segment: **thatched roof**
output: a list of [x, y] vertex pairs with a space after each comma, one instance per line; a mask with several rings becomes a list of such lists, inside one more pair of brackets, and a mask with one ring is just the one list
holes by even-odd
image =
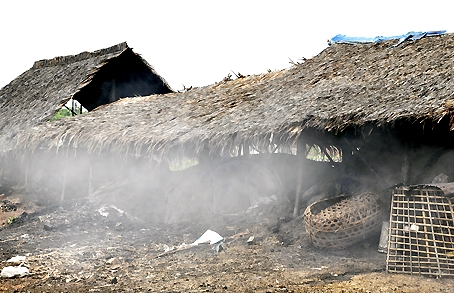
[[412, 123], [437, 123], [444, 121], [447, 133], [454, 128], [454, 34], [431, 37], [393, 47], [397, 40], [371, 44], [334, 44], [313, 58], [286, 70], [246, 77], [184, 92], [121, 100], [79, 117], [45, 124], [35, 128], [33, 132], [23, 134], [17, 144], [18, 148], [26, 148], [71, 146], [96, 151], [106, 150], [142, 154], [147, 153], [153, 157], [159, 157], [167, 154], [172, 150], [190, 150], [195, 153], [207, 146], [214, 152], [225, 150], [245, 140], [268, 143], [271, 137], [276, 141], [286, 141], [296, 137], [304, 129], [310, 128], [334, 133], [367, 125], [382, 126], [404, 121]]
[[72, 98], [77, 99], [86, 109], [91, 110], [101, 104], [110, 102], [102, 98], [101, 88], [104, 82], [111, 82], [114, 72], [123, 72], [116, 75], [117, 80], [117, 87], [120, 82], [126, 82], [137, 81], [140, 74], [142, 83], [151, 84], [146, 90], [127, 89], [123, 87], [117, 90], [116, 94], [118, 97], [159, 93], [167, 93], [171, 91], [165, 80], [160, 77], [149, 64], [138, 55], [125, 43], [122, 43], [111, 47], [93, 52], [84, 52], [77, 55], [58, 57], [48, 60], [36, 61], [32, 68], [25, 72], [0, 90], [0, 136], [7, 140], [21, 130], [34, 126], [43, 121], [47, 121], [64, 105]]

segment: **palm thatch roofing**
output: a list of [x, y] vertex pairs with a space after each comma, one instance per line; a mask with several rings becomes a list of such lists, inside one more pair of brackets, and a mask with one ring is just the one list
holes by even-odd
[[318, 55], [289, 69], [225, 81], [206, 87], [196, 88], [186, 92], [126, 99], [101, 107], [90, 113], [74, 118], [44, 124], [34, 128], [31, 132], [23, 133], [17, 141], [16, 148], [24, 149], [71, 147], [86, 149], [91, 152], [109, 151], [133, 154], [147, 154], [151, 157], [158, 158], [180, 150], [196, 154], [208, 147], [210, 151], [218, 153], [230, 150], [245, 141], [257, 144], [265, 144], [291, 141], [305, 129], [314, 129], [324, 132], [336, 133], [365, 126], [383, 127], [403, 122], [414, 125], [442, 125], [447, 134], [454, 129], [454, 34], [430, 37], [392, 47], [398, 40], [367, 44], [336, 44], [328, 47]]
[[[149, 64], [124, 43], [93, 52], [85, 52], [75, 55], [59, 57], [35, 62], [32, 68], [22, 74], [0, 90], [0, 137], [7, 141], [19, 131], [34, 126], [43, 121], [47, 121], [72, 98], [79, 101], [89, 111], [102, 104], [108, 103], [125, 96], [146, 95], [157, 93], [167, 93], [172, 91], [164, 79], [159, 76]], [[114, 80], [115, 91], [111, 93], [112, 85], [112, 80]]]

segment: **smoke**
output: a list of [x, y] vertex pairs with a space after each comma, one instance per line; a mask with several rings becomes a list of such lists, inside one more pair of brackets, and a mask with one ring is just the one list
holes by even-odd
[[69, 199], [89, 197], [95, 198], [99, 204], [113, 205], [146, 222], [156, 222], [172, 223], [209, 220], [213, 216], [244, 214], [259, 202], [270, 202], [274, 205], [284, 206], [290, 211], [295, 203], [297, 182], [302, 183], [300, 214], [309, 203], [328, 197], [357, 194], [365, 191], [378, 193], [386, 203], [391, 194], [390, 187], [403, 181], [403, 168], [407, 168], [408, 184], [430, 183], [440, 173], [446, 174], [451, 181], [454, 177], [454, 168], [451, 163], [454, 158], [454, 150], [438, 146], [418, 146], [410, 147], [395, 140], [376, 135], [367, 137], [356, 137], [345, 143], [341, 139], [334, 149], [339, 150], [336, 161], [311, 161], [312, 153], [303, 163], [303, 173], [299, 172], [300, 167], [296, 155], [289, 153], [273, 153], [246, 155], [231, 157], [215, 157], [209, 162], [193, 160], [185, 170], [172, 171], [166, 163], [151, 162], [146, 158], [129, 158], [114, 156], [108, 153], [90, 154], [82, 152], [64, 154], [38, 150], [25, 156], [23, 161], [12, 160], [3, 162], [1, 190], [6, 190], [8, 185], [21, 185], [26, 188], [29, 198], [39, 205], [47, 205]]

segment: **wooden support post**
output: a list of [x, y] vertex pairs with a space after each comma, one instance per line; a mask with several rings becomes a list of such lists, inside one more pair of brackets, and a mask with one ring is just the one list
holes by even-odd
[[66, 183], [67, 179], [68, 165], [69, 164], [68, 159], [68, 154], [69, 148], [68, 146], [66, 153], [65, 159], [63, 160], [64, 168], [63, 180], [62, 187], [62, 191], [60, 201], [63, 201], [65, 197]]
[[248, 141], [244, 141], [242, 145], [243, 151], [243, 156], [250, 156], [250, 152], [249, 145]]
[[410, 184], [410, 167], [409, 152], [407, 148], [404, 154], [403, 154], [402, 173], [402, 182], [407, 185]]
[[115, 78], [112, 78], [111, 85], [110, 98], [109, 96], [110, 102], [112, 102], [116, 101], [116, 82]]
[[299, 212], [299, 208], [303, 182], [304, 167], [306, 158], [306, 144], [302, 137], [300, 136], [297, 140], [297, 159], [298, 163], [297, 178], [297, 185], [295, 197], [295, 203], [294, 207], [293, 216], [295, 218], [298, 216]]
[[65, 163], [63, 179], [62, 187], [62, 191], [60, 201], [63, 201], [65, 197], [66, 182], [67, 178], [67, 164]]
[[28, 184], [29, 168], [28, 156], [27, 153], [24, 160], [25, 166], [25, 192], [28, 192], [29, 190]]
[[93, 184], [92, 186], [93, 175], [92, 168], [93, 170], [92, 164], [92, 160], [90, 157], [89, 166], [89, 172], [88, 189], [88, 196], [91, 197], [93, 193]]

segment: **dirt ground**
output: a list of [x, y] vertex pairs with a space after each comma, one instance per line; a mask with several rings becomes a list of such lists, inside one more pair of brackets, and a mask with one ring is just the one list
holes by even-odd
[[[148, 224], [134, 218], [133, 213], [125, 213], [111, 206], [102, 205], [95, 199], [81, 199], [65, 201], [60, 204], [37, 207], [21, 198], [9, 196], [1, 199], [1, 215], [0, 248], [2, 268], [16, 264], [5, 262], [15, 256], [27, 256], [21, 265], [27, 267], [30, 273], [22, 277], [0, 278], [0, 292], [7, 292], [332, 292], [454, 292], [454, 280], [450, 278], [437, 279], [428, 277], [386, 273], [386, 255], [377, 251], [379, 235], [345, 250], [329, 251], [317, 249], [311, 246], [305, 235], [304, 221], [301, 217], [294, 219], [290, 217], [290, 210], [285, 208], [275, 208], [234, 215], [220, 215], [198, 219], [190, 219], [186, 222], [172, 225]], [[184, 250], [164, 252], [169, 249], [194, 242], [208, 229], [215, 231], [225, 238], [225, 249], [218, 252], [210, 244], [203, 244]]]

